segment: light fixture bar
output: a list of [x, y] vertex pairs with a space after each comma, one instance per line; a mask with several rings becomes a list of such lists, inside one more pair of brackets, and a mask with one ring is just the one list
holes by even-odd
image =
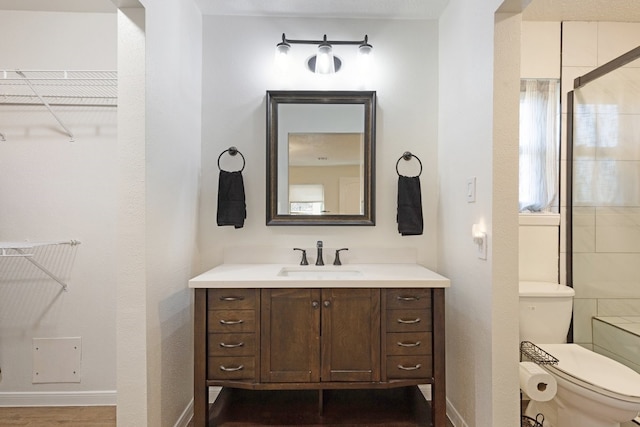
[[340, 40], [327, 40], [327, 36], [325, 34], [322, 40], [315, 40], [293, 39], [287, 39], [284, 32], [282, 35], [282, 42], [290, 44], [314, 44], [319, 45], [323, 43], [328, 43], [332, 45], [357, 45], [368, 44], [368, 37], [366, 34], [363, 40], [354, 41]]

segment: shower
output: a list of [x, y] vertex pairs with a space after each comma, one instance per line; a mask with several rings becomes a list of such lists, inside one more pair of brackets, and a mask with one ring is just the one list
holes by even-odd
[[567, 283], [575, 287], [576, 297], [573, 318], [573, 340], [621, 362], [640, 372], [640, 46], [574, 80], [574, 90], [567, 94], [567, 207], [566, 226], [567, 258], [566, 271]]

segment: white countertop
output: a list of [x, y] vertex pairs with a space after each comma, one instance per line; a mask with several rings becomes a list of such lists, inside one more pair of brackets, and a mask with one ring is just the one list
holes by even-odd
[[[450, 286], [450, 280], [418, 264], [413, 263], [407, 264], [395, 263], [393, 264], [347, 264], [340, 266], [327, 265], [321, 266], [310, 265], [306, 266], [301, 266], [294, 264], [223, 264], [189, 280], [189, 288], [321, 288], [334, 287], [357, 288], [394, 288], [403, 287], [444, 288]], [[284, 268], [294, 272], [315, 271], [326, 271], [331, 273], [331, 277], [320, 277], [321, 273], [315, 276], [312, 272], [306, 277], [283, 276], [279, 274]], [[350, 276], [348, 272], [358, 272]], [[344, 276], [339, 275], [341, 271], [345, 272]]]

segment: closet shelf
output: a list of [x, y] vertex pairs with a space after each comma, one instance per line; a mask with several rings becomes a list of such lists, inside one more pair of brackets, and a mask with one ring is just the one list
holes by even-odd
[[42, 105], [44, 101], [51, 106], [82, 106], [117, 107], [117, 71], [47, 71], [25, 70], [0, 70], [0, 105]]
[[35, 266], [56, 282], [61, 285], [62, 289], [66, 291], [67, 289], [67, 284], [44, 266], [33, 258], [33, 249], [40, 246], [59, 245], [67, 245], [76, 246], [82, 242], [75, 240], [71, 240], [69, 241], [35, 242], [0, 242], [0, 258], [5, 257], [21, 257], [23, 258]]
[[[74, 135], [53, 109], [60, 107], [117, 107], [117, 71], [47, 71], [25, 70], [0, 70], [0, 106], [44, 106], [61, 126], [73, 142]], [[5, 140], [3, 134], [1, 139]]]

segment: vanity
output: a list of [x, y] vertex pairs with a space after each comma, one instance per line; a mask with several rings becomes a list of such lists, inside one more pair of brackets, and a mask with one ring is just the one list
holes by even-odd
[[293, 264], [228, 264], [224, 263], [190, 280], [188, 285], [195, 290], [194, 359], [194, 426], [199, 427], [209, 425], [209, 386], [264, 392], [286, 390], [318, 390], [318, 410], [322, 411], [324, 392], [331, 390], [388, 389], [431, 384], [431, 419], [434, 426], [445, 426], [445, 335], [444, 291], [449, 285], [448, 279], [415, 263], [376, 264], [354, 264], [338, 266], [301, 266]]

